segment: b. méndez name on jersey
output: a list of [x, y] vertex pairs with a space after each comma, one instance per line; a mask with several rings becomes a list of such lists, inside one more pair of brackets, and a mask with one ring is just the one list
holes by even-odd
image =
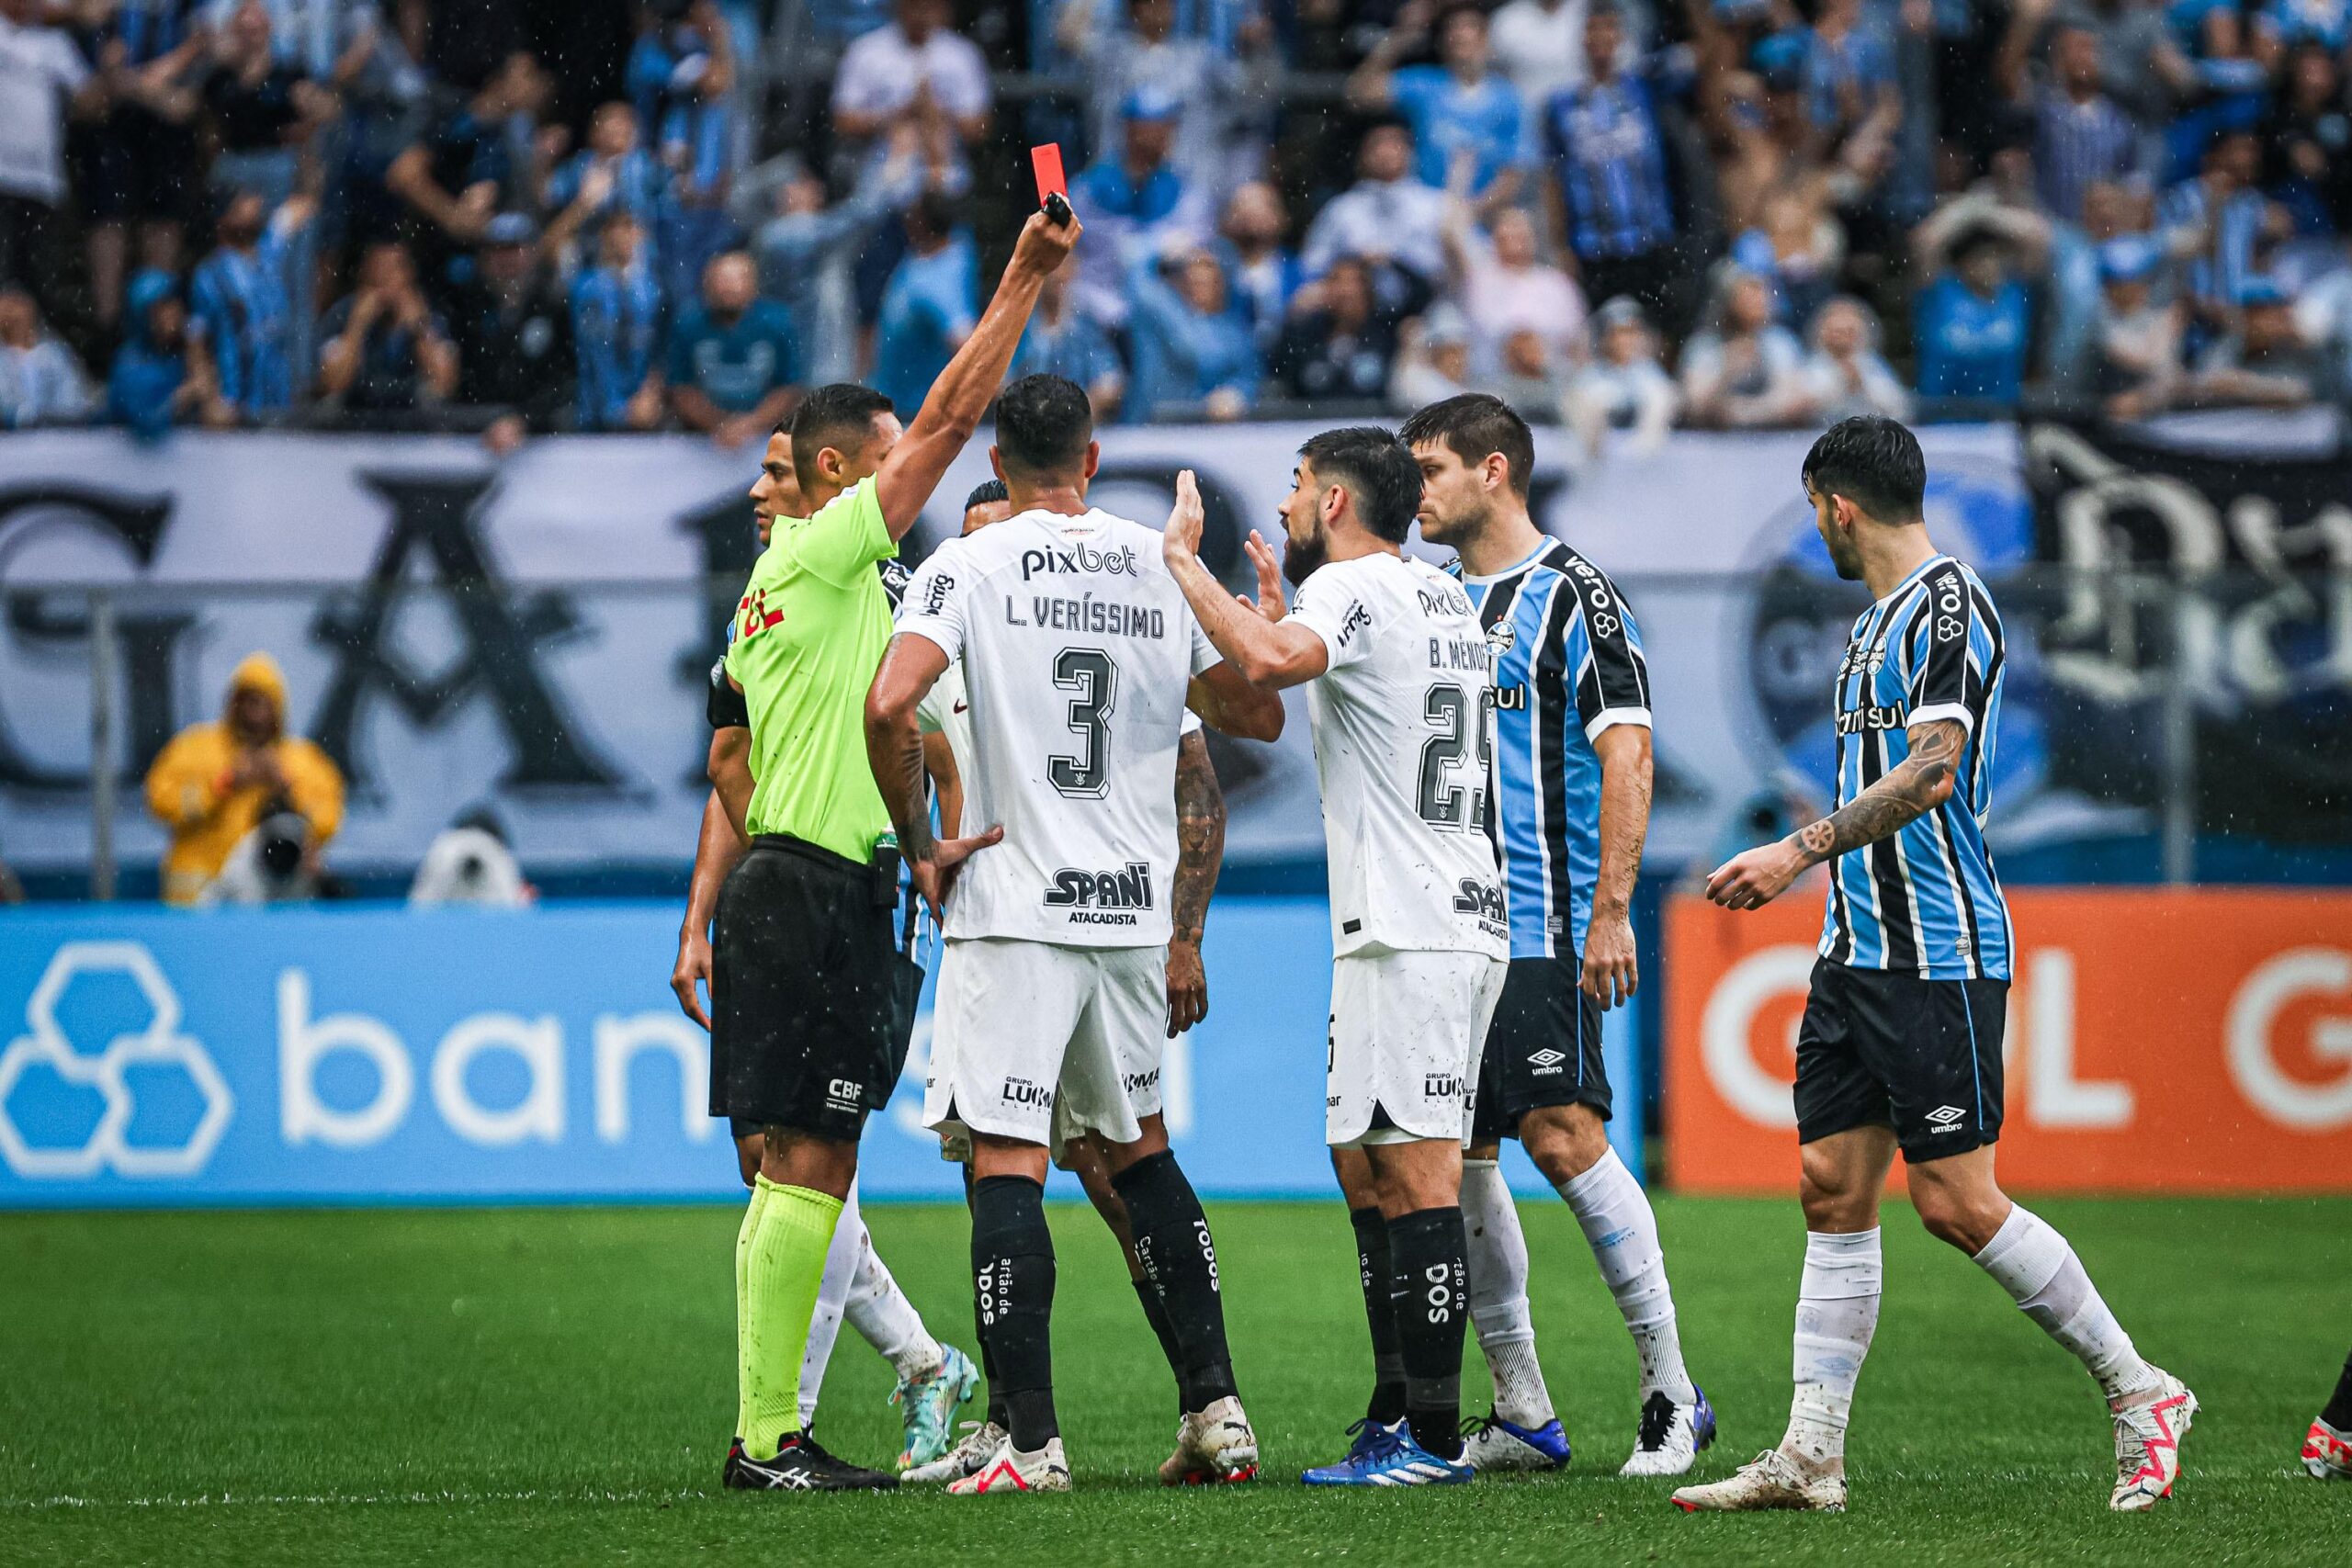
[[1513, 958], [1583, 953], [1599, 872], [1601, 763], [1593, 741], [1616, 724], [1651, 725], [1650, 692], [1641, 638], [1631, 608], [1606, 575], [1564, 543], [1549, 539], [1524, 560], [1489, 577], [1460, 576], [1493, 650], [1496, 717], [1495, 795], [1488, 809], [1507, 886]]
[[947, 909], [947, 938], [1007, 937], [1086, 946], [1159, 946], [1171, 932], [1169, 901], [1179, 852], [1174, 804], [1175, 766], [1190, 678], [1220, 661], [1161, 559], [1159, 535], [1135, 523], [1092, 509], [1080, 516], [1032, 511], [942, 546], [914, 575], [902, 605], [899, 632], [925, 637], [961, 662], [970, 755], [959, 755], [964, 784], [963, 834], [1001, 825], [1005, 839], [967, 861]]
[[2003, 629], [1988, 591], [1968, 566], [1940, 554], [1924, 563], [1858, 619], [1838, 673], [1835, 707], [1838, 806], [1845, 807], [1909, 757], [1908, 728], [1939, 718], [1958, 721], [1968, 733], [1953, 792], [1942, 806], [1887, 838], [1838, 857], [1834, 864], [1819, 953], [1853, 967], [1909, 971], [1929, 979], [2010, 978], [2013, 947], [2008, 913], [1982, 832], [1991, 804], [1991, 777], [2005, 673]]
[[1329, 669], [1306, 688], [1327, 835], [1335, 953], [1369, 950], [1507, 952], [1507, 909], [1486, 821], [1491, 752], [1492, 690], [1487, 637], [1460, 584], [1429, 564], [1383, 552], [1321, 566], [1298, 590], [1290, 617], [1316, 630], [1329, 648]]

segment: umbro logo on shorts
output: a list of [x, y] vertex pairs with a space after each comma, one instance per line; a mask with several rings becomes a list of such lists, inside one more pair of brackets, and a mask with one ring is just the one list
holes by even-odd
[[1967, 1112], [1958, 1107], [1945, 1105], [1927, 1114], [1926, 1120], [1934, 1124], [1934, 1132], [1939, 1134], [1956, 1130], [1958, 1126], [1967, 1116]]
[[1547, 1075], [1556, 1073], [1567, 1058], [1564, 1054], [1548, 1047], [1528, 1055], [1526, 1060], [1538, 1075]]

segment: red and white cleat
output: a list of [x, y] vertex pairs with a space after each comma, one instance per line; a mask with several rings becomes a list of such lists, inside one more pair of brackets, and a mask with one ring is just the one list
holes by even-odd
[[1069, 1492], [1073, 1488], [1061, 1438], [1050, 1438], [1043, 1449], [1026, 1453], [1012, 1450], [1009, 1438], [978, 1471], [948, 1485], [950, 1495], [968, 1496], [1001, 1493], [1028, 1492]]
[[2118, 1477], [2109, 1506], [2115, 1511], [2145, 1511], [2171, 1494], [2180, 1470], [2179, 1443], [2188, 1432], [2199, 1406], [2195, 1396], [2180, 1381], [2157, 1368], [2160, 1382], [2150, 1395], [2138, 1397], [2123, 1407], [2111, 1407], [2115, 1427]]
[[2337, 1430], [2323, 1420], [2313, 1420], [2300, 1454], [2303, 1467], [2313, 1478], [2352, 1480], [2352, 1432]]
[[1182, 1416], [1175, 1452], [1159, 1467], [1159, 1477], [1164, 1485], [1201, 1485], [1244, 1483], [1253, 1479], [1258, 1472], [1258, 1448], [1256, 1437], [1238, 1399], [1230, 1396], [1213, 1402], [1204, 1411]]

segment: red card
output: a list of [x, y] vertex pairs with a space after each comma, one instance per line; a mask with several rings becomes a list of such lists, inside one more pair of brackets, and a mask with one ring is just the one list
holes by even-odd
[[1033, 146], [1032, 156], [1039, 202], [1043, 204], [1048, 196], [1060, 195], [1067, 198], [1067, 187], [1061, 151], [1057, 142]]

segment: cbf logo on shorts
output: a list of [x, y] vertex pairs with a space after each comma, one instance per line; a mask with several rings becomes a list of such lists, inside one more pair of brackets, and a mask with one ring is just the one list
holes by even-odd
[[[234, 1099], [212, 1059], [197, 1039], [181, 1032], [181, 1000], [145, 945], [130, 942], [73, 942], [61, 944], [26, 1001], [27, 1032], [0, 1051], [0, 1157], [15, 1176], [34, 1179], [85, 1179], [105, 1169], [127, 1178], [187, 1177], [204, 1169], [233, 1115]], [[72, 1038], [59, 1007], [80, 980], [104, 986], [109, 977], [131, 984], [144, 1006], [144, 1026], [115, 1033], [102, 1043]], [[136, 1087], [164, 1074], [177, 1074], [194, 1089], [202, 1108], [194, 1123], [165, 1143], [133, 1143], [130, 1135], [138, 1111]], [[98, 1096], [100, 1113], [74, 1142], [49, 1142], [28, 1137], [19, 1114], [40, 1092], [42, 1077], [65, 1089], [64, 1100]]]

